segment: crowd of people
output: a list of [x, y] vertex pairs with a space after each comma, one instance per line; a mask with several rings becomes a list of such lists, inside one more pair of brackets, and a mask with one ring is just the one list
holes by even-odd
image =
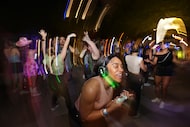
[[[116, 122], [112, 120], [115, 116], [115, 112], [121, 112], [121, 114], [127, 115], [133, 117], [138, 117], [140, 113], [139, 108], [141, 104], [141, 93], [142, 87], [148, 80], [148, 76], [154, 76], [155, 86], [155, 98], [151, 101], [159, 103], [159, 107], [163, 109], [167, 99], [167, 90], [174, 72], [175, 65], [179, 64], [183, 64], [183, 62], [179, 62], [173, 49], [170, 49], [167, 39], [158, 44], [160, 48], [159, 50], [148, 45], [142, 46], [142, 39], [137, 39], [129, 42], [122, 53], [121, 48], [116, 38], [107, 46], [106, 40], [96, 42], [90, 38], [89, 33], [85, 31], [80, 42], [82, 47], [81, 48], [73, 46], [72, 40], [79, 36], [75, 33], [71, 33], [64, 37], [65, 36], [48, 37], [48, 33], [43, 28], [38, 32], [41, 37], [33, 42], [25, 37], [22, 37], [16, 42], [5, 41], [4, 46], [4, 54], [6, 58], [6, 71], [5, 80], [10, 81], [11, 87], [13, 93], [27, 94], [30, 93], [32, 97], [41, 95], [37, 82], [38, 75], [42, 75], [47, 82], [50, 89], [52, 106], [50, 110], [55, 111], [58, 106], [62, 105], [65, 109], [78, 124], [83, 127], [106, 127], [117, 126]], [[73, 105], [68, 88], [69, 83], [64, 80], [67, 74], [67, 81], [72, 80], [73, 58], [71, 54], [78, 54], [78, 58], [82, 60], [81, 64], [83, 69], [84, 81], [79, 95]], [[28, 91], [24, 89], [24, 78], [27, 82]], [[30, 47], [31, 43], [35, 43], [33, 48]], [[7, 80], [7, 76], [12, 79], [11, 80]]]

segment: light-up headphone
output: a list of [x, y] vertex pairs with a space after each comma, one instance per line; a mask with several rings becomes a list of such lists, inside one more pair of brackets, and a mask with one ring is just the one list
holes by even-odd
[[107, 58], [106, 56], [102, 65], [98, 67], [98, 71], [100, 76], [104, 79], [105, 79], [108, 84], [113, 88], [116, 88], [120, 85], [110, 77], [106, 66], [109, 62], [111, 57], [112, 58], [113, 58], [111, 55], [110, 59], [108, 55]]

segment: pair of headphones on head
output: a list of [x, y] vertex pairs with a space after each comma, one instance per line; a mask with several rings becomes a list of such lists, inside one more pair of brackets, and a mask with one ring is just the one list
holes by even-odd
[[107, 65], [106, 62], [108, 61], [108, 57], [106, 57], [103, 62], [103, 64], [98, 67], [98, 71], [100, 76], [103, 77], [108, 76], [108, 71], [106, 65]]
[[108, 84], [113, 88], [115, 88], [119, 86], [117, 82], [116, 82], [110, 77], [106, 66], [109, 61], [109, 59], [107, 56], [104, 60], [103, 64], [100, 66], [99, 65], [98, 71], [100, 76], [104, 79], [105, 79]]

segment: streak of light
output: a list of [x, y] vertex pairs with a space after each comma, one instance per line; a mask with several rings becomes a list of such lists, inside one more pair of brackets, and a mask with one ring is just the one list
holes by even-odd
[[76, 12], [75, 17], [76, 19], [78, 16], [78, 14], [80, 10], [83, 0], [81, 0], [79, 4], [79, 6]]
[[84, 20], [86, 17], [86, 15], [89, 9], [90, 5], [92, 1], [93, 0], [88, 0], [87, 4], [84, 11], [82, 16], [82, 20]]
[[124, 31], [120, 36], [120, 37], [118, 41], [118, 46], [117, 44], [118, 48], [121, 44], [121, 40], [124, 34]]
[[116, 37], [113, 37], [111, 42], [110, 49], [110, 54], [112, 54], [113, 49], [113, 45], [115, 38]]
[[73, 0], [68, 0], [67, 3], [66, 8], [64, 14], [64, 19], [69, 17], [70, 15], [71, 8], [73, 3]]
[[95, 26], [95, 31], [99, 31], [98, 30], [100, 27], [104, 17], [108, 11], [110, 7], [109, 5], [106, 5], [102, 12], [101, 13]]
[[108, 55], [107, 54], [106, 51], [107, 53], [107, 49], [108, 39], [106, 39], [104, 46], [104, 56]]

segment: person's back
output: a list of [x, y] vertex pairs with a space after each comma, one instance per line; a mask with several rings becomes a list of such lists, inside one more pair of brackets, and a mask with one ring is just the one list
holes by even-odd
[[134, 74], [139, 74], [140, 72], [140, 64], [142, 60], [142, 57], [137, 56], [135, 55], [136, 56], [131, 55], [127, 55], [125, 58], [127, 66], [128, 71]]
[[132, 90], [135, 94], [136, 95], [135, 99], [136, 101], [133, 108], [135, 108], [132, 110], [134, 110], [130, 115], [134, 116], [138, 116], [138, 110], [140, 105], [141, 95], [141, 86], [144, 82], [144, 78], [142, 74], [141, 75], [141, 70], [145, 72], [147, 71], [147, 68], [144, 63], [143, 58], [138, 56], [138, 47], [133, 46], [132, 54], [125, 56], [125, 61], [127, 66], [128, 74], [127, 81], [129, 86], [128, 86], [130, 90]]

